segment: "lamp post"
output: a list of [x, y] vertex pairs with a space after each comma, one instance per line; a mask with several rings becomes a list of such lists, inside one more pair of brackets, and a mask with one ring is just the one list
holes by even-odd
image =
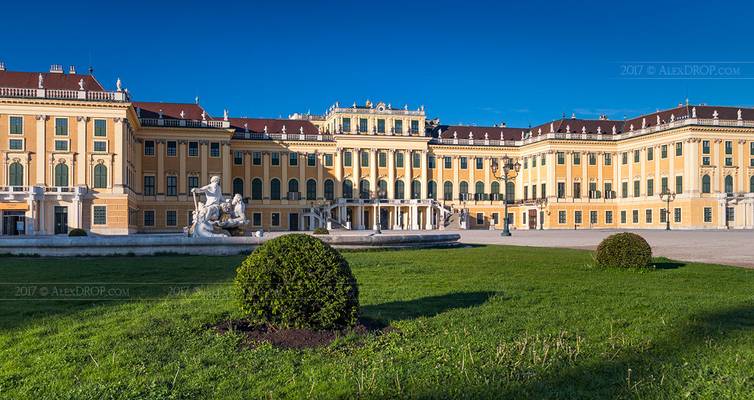
[[670, 231], [670, 207], [669, 209], [670, 202], [674, 201], [675, 197], [676, 197], [676, 193], [671, 192], [667, 189], [659, 194], [661, 200], [666, 202], [665, 217], [666, 215], [666, 230]]
[[543, 226], [545, 211], [548, 201], [546, 197], [537, 200], [537, 205], [540, 212], [539, 219], [539, 229], [543, 231]]
[[491, 167], [492, 172], [495, 179], [503, 181], [504, 205], [504, 219], [503, 230], [500, 235], [504, 237], [512, 235], [509, 229], [508, 210], [508, 201], [507, 184], [510, 179], [515, 178], [519, 171], [521, 166], [519, 162], [512, 163], [514, 161], [505, 155], [502, 160], [502, 168], [498, 167], [497, 163], [493, 161]]
[[375, 207], [375, 220], [376, 222], [374, 228], [374, 234], [381, 234], [381, 221], [380, 206], [381, 198], [385, 196], [386, 192], [384, 188], [378, 186], [377, 190], [373, 192], [374, 201]]

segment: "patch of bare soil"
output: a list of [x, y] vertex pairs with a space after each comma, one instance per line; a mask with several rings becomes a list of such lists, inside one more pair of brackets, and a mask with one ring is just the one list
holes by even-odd
[[351, 328], [332, 330], [286, 329], [281, 329], [266, 325], [262, 326], [253, 325], [245, 320], [231, 320], [223, 321], [209, 327], [221, 334], [232, 332], [241, 333], [245, 337], [243, 347], [253, 348], [262, 343], [267, 342], [278, 348], [295, 349], [313, 348], [327, 346], [338, 338], [352, 334], [359, 336], [364, 336], [370, 333], [382, 334], [396, 329], [378, 321], [362, 319], [357, 325]]

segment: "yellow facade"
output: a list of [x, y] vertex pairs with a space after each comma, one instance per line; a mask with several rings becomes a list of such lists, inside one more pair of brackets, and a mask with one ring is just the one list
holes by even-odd
[[502, 229], [505, 185], [495, 175], [493, 165], [502, 166], [505, 158], [521, 165], [510, 184], [508, 211], [513, 229], [661, 229], [666, 226], [665, 201], [660, 198], [661, 191], [675, 192], [669, 215], [673, 228], [690, 229], [754, 228], [754, 110], [734, 107], [685, 106], [625, 121], [562, 119], [531, 128], [445, 126], [426, 119], [424, 109], [395, 108], [384, 103], [345, 106], [335, 103], [323, 116], [293, 115], [288, 119], [211, 118], [198, 104], [132, 102], [124, 91], [101, 92], [0, 87], [0, 155], [4, 172], [0, 175], [0, 209], [3, 214], [3, 234], [54, 234], [78, 227], [97, 233], [181, 232], [190, 222], [194, 201], [189, 189], [207, 184], [211, 176], [220, 175], [224, 194], [241, 193], [246, 201], [250, 230], [297, 230], [325, 226], [349, 229], [374, 229], [378, 223], [384, 229]]

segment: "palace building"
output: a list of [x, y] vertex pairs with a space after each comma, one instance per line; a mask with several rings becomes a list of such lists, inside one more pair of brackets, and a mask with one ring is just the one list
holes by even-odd
[[428, 119], [423, 106], [411, 108], [383, 103], [333, 104], [323, 115], [293, 114], [287, 119], [240, 118], [210, 115], [199, 103], [135, 102], [119, 80], [110, 91], [93, 76], [55, 65], [47, 72], [13, 72], [0, 63], [0, 211], [3, 235], [65, 234], [73, 227], [100, 234], [181, 232], [191, 221], [194, 202], [190, 189], [207, 184], [212, 176], [219, 175], [226, 198], [239, 192], [247, 203], [248, 230], [309, 230], [319, 226], [346, 229], [502, 229], [506, 202], [511, 229], [665, 228], [667, 218], [674, 229], [752, 229], [754, 225], [754, 108], [686, 104], [622, 120], [563, 117], [531, 127], [444, 125], [437, 119]]

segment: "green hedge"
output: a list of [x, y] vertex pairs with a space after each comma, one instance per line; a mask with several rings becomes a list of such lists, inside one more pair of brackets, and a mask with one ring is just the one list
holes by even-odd
[[314, 229], [313, 234], [318, 235], [325, 235], [329, 234], [329, 232], [326, 228], [322, 227], [319, 227]]
[[357, 321], [359, 309], [357, 284], [348, 263], [339, 252], [315, 237], [304, 234], [289, 234], [267, 241], [246, 258], [237, 269], [234, 287], [242, 313], [254, 324], [266, 324], [282, 328], [332, 329], [353, 326]]
[[71, 237], [78, 237], [87, 236], [87, 232], [85, 230], [78, 228], [73, 228], [68, 232], [68, 236]]
[[645, 268], [649, 267], [652, 259], [652, 251], [650, 246], [644, 238], [634, 233], [618, 233], [610, 236], [604, 239], [599, 245], [595, 253], [595, 259], [598, 266], [605, 268]]

